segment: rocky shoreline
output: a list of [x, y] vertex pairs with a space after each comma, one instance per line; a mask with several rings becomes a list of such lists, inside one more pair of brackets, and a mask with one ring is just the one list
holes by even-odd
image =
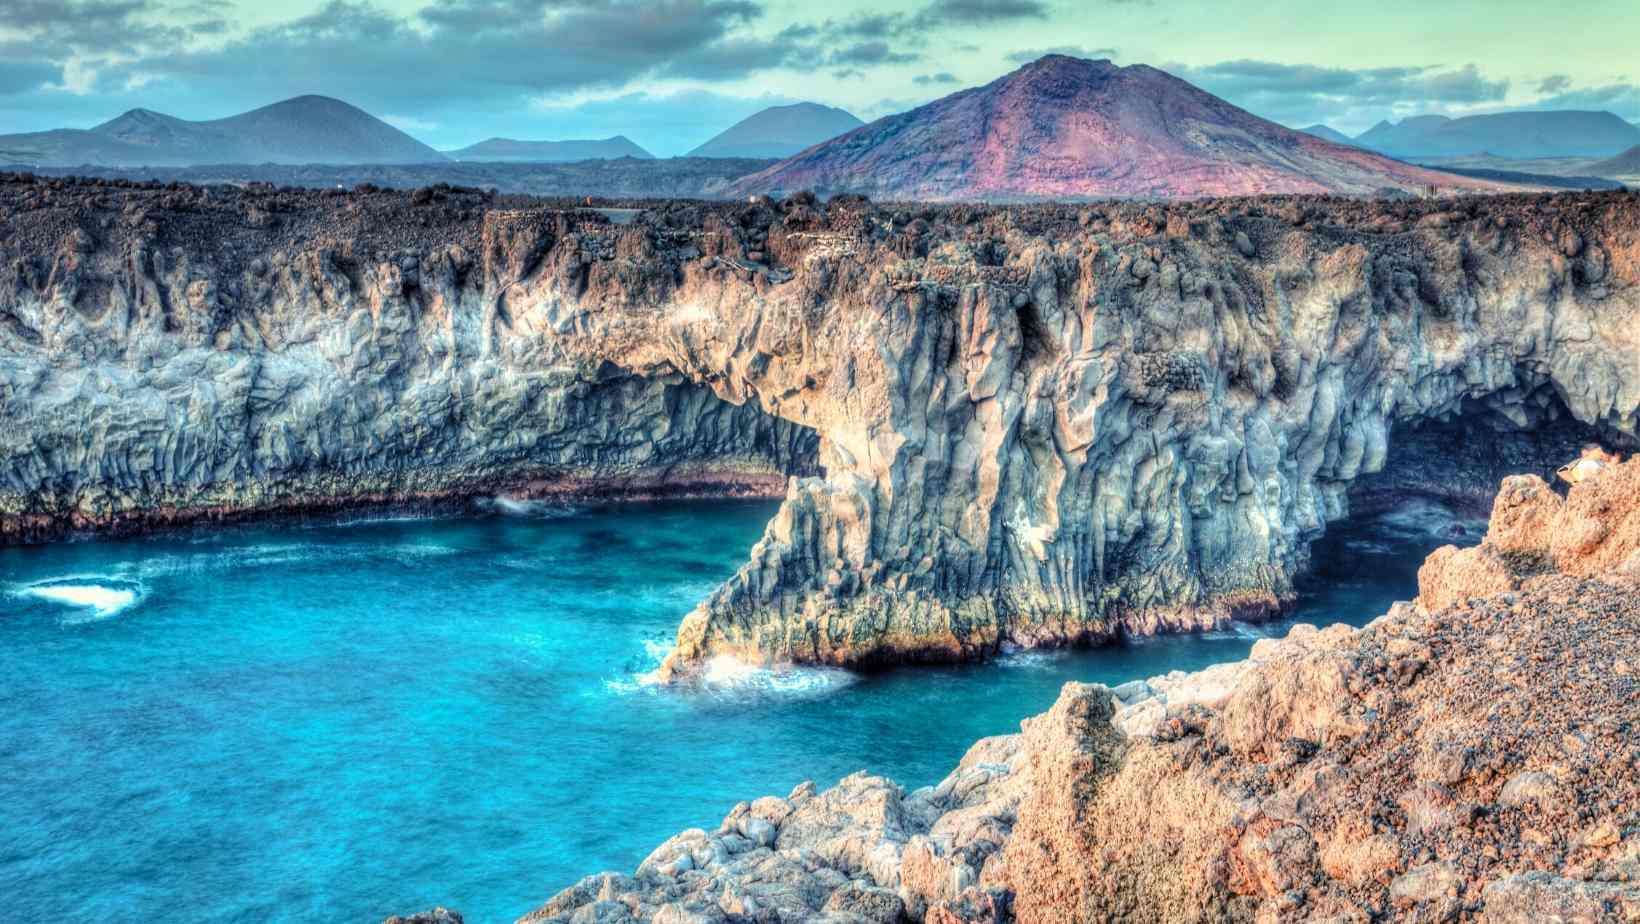
[[[658, 846], [633, 872], [592, 875], [553, 897], [519, 924], [780, 922], [986, 924], [1081, 921], [1349, 921], [1619, 922], [1640, 920], [1640, 480], [1639, 460], [1601, 470], [1561, 497], [1536, 475], [1506, 479], [1480, 547], [1437, 550], [1419, 573], [1419, 595], [1363, 628], [1296, 626], [1285, 638], [1259, 641], [1248, 660], [1121, 685], [1067, 684], [1052, 710], [1023, 722], [1021, 733], [980, 740], [940, 784], [910, 792], [884, 778], [858, 772], [823, 792], [806, 782], [789, 794], [741, 802], [713, 830], [686, 830]], [[459, 921], [442, 908], [401, 922]]]
[[986, 658], [1006, 645], [1054, 646], [1205, 627], [1279, 612], [1306, 563], [1309, 543], [1360, 498], [1426, 491], [1478, 503], [1507, 470], [1549, 471], [1581, 440], [1628, 446], [1640, 421], [1640, 196], [1618, 193], [1380, 201], [1317, 197], [1025, 206], [874, 205], [856, 197], [727, 203], [650, 201], [604, 210], [444, 186], [401, 192], [208, 187], [2, 175], [0, 199], [0, 542], [358, 504], [431, 502], [573, 485], [591, 495], [666, 490], [698, 477], [731, 491], [784, 485], [783, 504], [743, 568], [684, 619], [667, 672], [684, 677], [706, 657], [864, 666]]
[[737, 499], [779, 500], [786, 493], [788, 476], [749, 465], [746, 470], [640, 471], [620, 478], [550, 472], [533, 478], [526, 474], [493, 481], [479, 479], [435, 486], [422, 491], [393, 487], [376, 493], [354, 489], [328, 494], [313, 488], [296, 495], [259, 499], [253, 504], [162, 506], [92, 514], [75, 513], [65, 517], [18, 515], [0, 535], [0, 543], [37, 543], [87, 537], [114, 537], [152, 534], [172, 530], [360, 516], [437, 517], [531, 508], [536, 505], [570, 506]]

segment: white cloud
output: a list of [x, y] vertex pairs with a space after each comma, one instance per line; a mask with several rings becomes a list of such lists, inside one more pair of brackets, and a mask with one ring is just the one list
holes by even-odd
[[380, 115], [381, 120], [403, 131], [413, 133], [429, 133], [437, 131], [441, 125], [437, 121], [408, 116], [389, 114]]

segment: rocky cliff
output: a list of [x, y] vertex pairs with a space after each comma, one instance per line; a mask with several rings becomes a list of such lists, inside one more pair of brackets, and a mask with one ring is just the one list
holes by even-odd
[[1290, 197], [1162, 205], [878, 207], [853, 198], [718, 205], [657, 201], [602, 211], [438, 187], [407, 194], [139, 186], [11, 177], [0, 185], [0, 532], [13, 540], [226, 515], [492, 494], [767, 490], [790, 472], [781, 509], [739, 573], [683, 620], [669, 673], [716, 655], [849, 664], [984, 657], [1004, 644], [1055, 645], [1206, 626], [1272, 612], [1289, 599], [1309, 542], [1358, 497], [1377, 503], [1408, 490], [1486, 499], [1506, 464], [1553, 468], [1569, 441], [1634, 437], [1640, 394], [1640, 200], [1628, 193], [1383, 202]]
[[520, 923], [664, 921], [709, 923], [787, 921], [967, 924], [1106, 922], [1486, 921], [1640, 922], [1640, 663], [1640, 460], [1594, 472], [1562, 498], [1537, 476], [1510, 477], [1497, 499], [1486, 540], [1479, 548], [1439, 550], [1420, 574], [1420, 596], [1361, 629], [1296, 626], [1285, 639], [1259, 641], [1248, 660], [1109, 687], [1071, 683], [1050, 712], [1024, 721], [1021, 734], [982, 739], [942, 783], [908, 793], [891, 781], [860, 772], [821, 792], [806, 782], [788, 795], [741, 803], [713, 830], [684, 831], [656, 848], [633, 873], [594, 875], [558, 894]]

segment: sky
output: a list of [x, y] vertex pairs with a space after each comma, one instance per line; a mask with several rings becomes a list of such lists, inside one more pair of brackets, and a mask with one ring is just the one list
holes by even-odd
[[1571, 16], [1533, 0], [951, 0], [431, 0], [0, 0], [0, 133], [92, 126], [139, 106], [190, 119], [217, 118], [307, 92], [338, 97], [368, 110], [438, 148], [455, 148], [494, 136], [531, 139], [593, 138], [624, 134], [660, 156], [681, 154], [765, 106], [808, 100], [840, 106], [869, 121], [989, 81], [1048, 51], [1160, 67], [1269, 119], [1299, 128], [1320, 121], [1355, 135], [1379, 121], [1426, 113], [1460, 114], [1522, 108], [1601, 108], [1640, 121], [1640, 1], [1582, 0]]

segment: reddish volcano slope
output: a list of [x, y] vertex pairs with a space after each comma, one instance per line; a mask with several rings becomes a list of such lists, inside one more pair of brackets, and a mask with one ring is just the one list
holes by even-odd
[[736, 182], [733, 193], [806, 190], [859, 192], [881, 198], [930, 200], [1125, 197], [1185, 198], [1276, 193], [1374, 193], [1389, 188], [1411, 191], [1495, 189], [1495, 184], [1423, 169], [1295, 131], [1253, 115], [1158, 69], [1049, 55], [991, 83], [861, 127]]

